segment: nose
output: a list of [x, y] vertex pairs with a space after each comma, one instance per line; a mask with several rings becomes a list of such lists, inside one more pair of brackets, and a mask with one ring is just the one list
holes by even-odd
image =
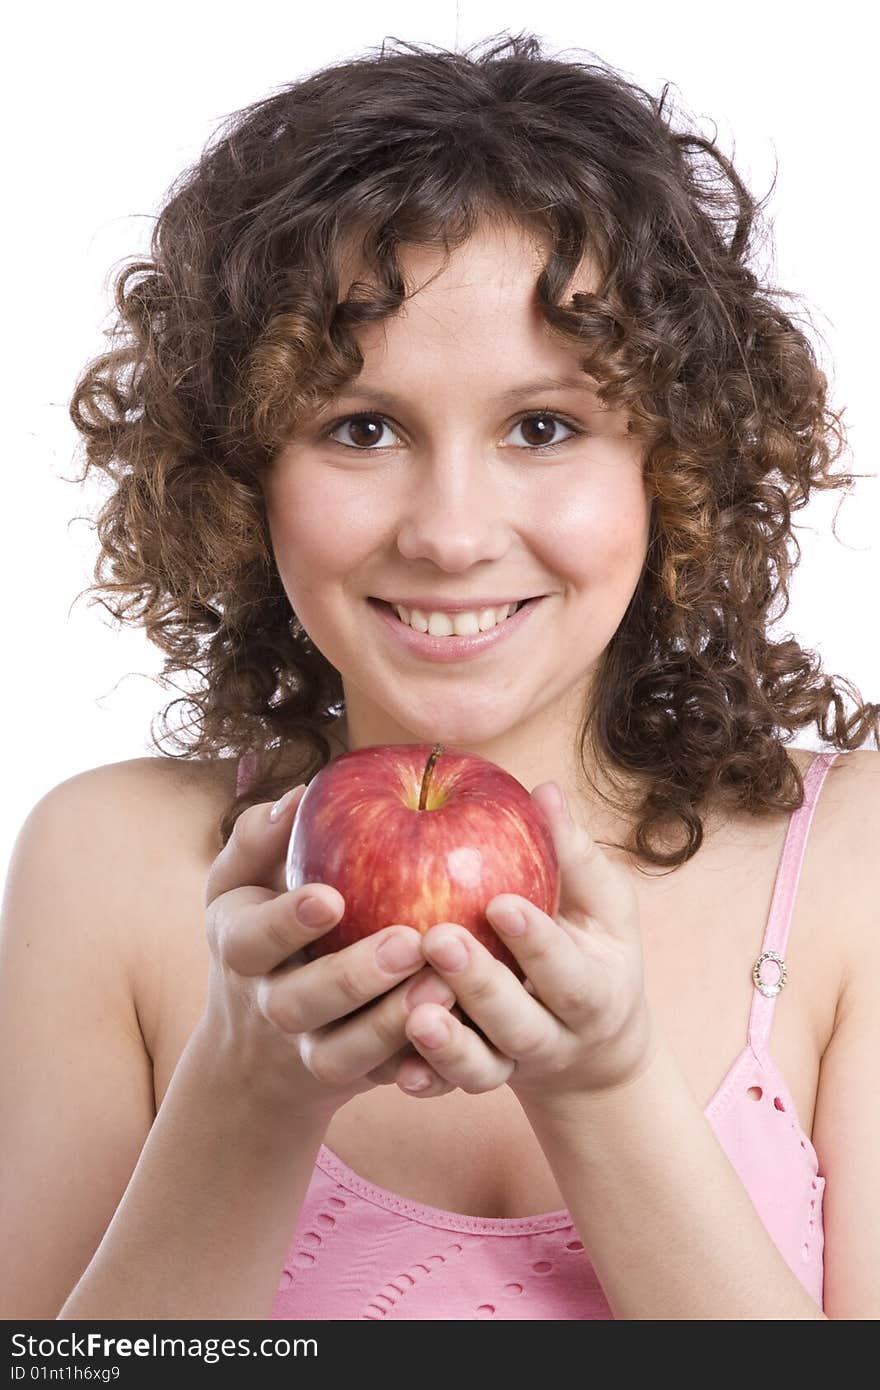
[[405, 503], [398, 530], [397, 544], [401, 555], [410, 561], [426, 560], [448, 573], [462, 572], [481, 562], [491, 562], [500, 558], [508, 547], [510, 525], [500, 479], [492, 474], [492, 464], [477, 453], [464, 445], [437, 452], [413, 473], [413, 485]]

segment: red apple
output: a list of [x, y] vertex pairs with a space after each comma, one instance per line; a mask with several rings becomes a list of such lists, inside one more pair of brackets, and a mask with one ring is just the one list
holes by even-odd
[[290, 891], [312, 881], [335, 886], [345, 899], [345, 914], [337, 926], [308, 946], [308, 958], [329, 953], [393, 924], [410, 926], [424, 934], [434, 924], [449, 921], [466, 928], [522, 980], [523, 970], [484, 916], [487, 904], [499, 893], [517, 893], [553, 917], [559, 905], [559, 869], [549, 824], [543, 812], [518, 780], [488, 759], [438, 744], [371, 745], [339, 756], [314, 776], [300, 800], [291, 834], [285, 878]]

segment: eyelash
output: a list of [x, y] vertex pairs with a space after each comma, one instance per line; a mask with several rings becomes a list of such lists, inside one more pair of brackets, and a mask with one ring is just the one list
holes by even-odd
[[[560, 422], [573, 433], [567, 438], [544, 446], [514, 446], [521, 452], [541, 456], [554, 454], [573, 437], [584, 435], [586, 431], [565, 416], [548, 408], [543, 408], [524, 413], [512, 423], [511, 428], [533, 418], [547, 418]], [[376, 411], [361, 411], [341, 417], [329, 425], [322, 435], [322, 439], [354, 452], [366, 453], [371, 452], [385, 452], [387, 448], [361, 447], [344, 443], [329, 438], [339, 427], [356, 420], [378, 420], [392, 428], [391, 423], [384, 415]]]

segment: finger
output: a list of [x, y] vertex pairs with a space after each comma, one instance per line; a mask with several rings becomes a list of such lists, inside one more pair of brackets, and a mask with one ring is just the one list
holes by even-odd
[[369, 1048], [381, 1034], [384, 1025], [380, 1011], [384, 1011], [390, 1020], [390, 1027], [397, 1030], [398, 1050], [367, 1073], [371, 1079], [380, 1083], [396, 1083], [404, 1061], [414, 1063], [404, 1071], [405, 1078], [427, 1076], [429, 1080], [440, 1081], [406, 1039], [405, 1026], [406, 1019], [416, 1003], [431, 1002], [449, 1008], [455, 1007], [455, 994], [437, 975], [429, 965], [425, 964], [416, 974], [374, 1004], [367, 1007], [352, 1018], [327, 1027], [323, 1033], [331, 1045], [363, 1052], [365, 1039]]
[[[570, 1033], [578, 1030], [587, 1016], [602, 1006], [608, 995], [608, 985], [618, 967], [622, 948], [618, 941], [599, 933], [577, 939], [578, 928], [549, 917], [527, 900], [513, 895], [500, 895], [487, 906], [486, 915], [493, 928], [514, 956], [541, 1003], [562, 1026], [550, 1043], [557, 1047], [565, 1047]], [[514, 1053], [518, 1060], [524, 1060], [524, 1053]]]
[[386, 1061], [365, 1074], [374, 1085], [396, 1084], [401, 1091], [414, 1098], [430, 1098], [448, 1094], [455, 1089], [453, 1084], [438, 1076], [431, 1066], [418, 1054], [411, 1043], [407, 1043]]
[[454, 1001], [454, 993], [436, 975], [430, 967], [423, 964], [417, 977], [403, 982], [380, 999], [353, 1016], [303, 1035], [300, 1047], [301, 1058], [316, 1078], [330, 1085], [346, 1085], [365, 1076], [384, 1082], [395, 1082], [400, 1064], [407, 1059], [400, 1054], [406, 1049], [414, 1058], [416, 1071], [423, 1071], [426, 1064], [417, 1057], [406, 1035], [406, 1023], [410, 1010], [408, 995], [411, 988], [416, 989], [415, 998], [422, 1001], [431, 1000], [434, 1007], [449, 1008]]
[[414, 1059], [418, 1065], [425, 1069], [426, 1065], [415, 1051], [411, 1043], [405, 1042], [403, 1046], [385, 1060], [365, 1073], [366, 1077], [375, 1084], [383, 1085], [396, 1083], [403, 1062], [409, 1059]]
[[345, 911], [345, 899], [331, 884], [311, 883], [289, 892], [274, 894], [267, 889], [248, 887], [233, 890], [216, 899], [208, 908], [207, 921], [216, 941], [219, 956], [234, 972], [247, 977], [268, 974], [338, 923]]
[[592, 919], [613, 935], [627, 938], [638, 925], [638, 904], [633, 884], [623, 867], [608, 857], [584, 826], [573, 821], [567, 808], [560, 809], [556, 802], [557, 783], [545, 782], [537, 785], [531, 792], [549, 822], [560, 870], [560, 894], [558, 914], [576, 926], [584, 926], [587, 918]]
[[469, 1094], [477, 1094], [492, 1090], [505, 1083], [513, 1072], [515, 1064], [509, 1057], [503, 1056], [464, 1022], [434, 1004], [420, 1004], [412, 1012], [406, 1022], [406, 1033], [420, 1054], [440, 1077]]
[[[453, 1083], [440, 1076], [420, 1055], [411, 1043], [407, 1043], [399, 1057], [396, 1074], [393, 1078], [400, 1089], [407, 1094], [421, 1098], [430, 1098], [447, 1094], [456, 1089]], [[430, 966], [426, 966], [404, 989], [404, 1005], [406, 1013], [403, 1024], [405, 1034], [406, 1017], [418, 1005], [424, 1003], [442, 1004], [453, 1016], [460, 1017], [460, 1011], [454, 993]]]
[[[449, 983], [469, 1019], [481, 1029], [490, 1045], [515, 1062], [536, 1062], [559, 1055], [569, 1042], [566, 1030], [550, 1010], [553, 1006], [535, 980], [539, 998], [526, 991], [514, 973], [469, 932], [453, 924], [438, 924], [427, 932], [423, 940], [423, 951], [439, 976]], [[545, 949], [555, 956], [554, 972], [562, 981], [584, 971], [576, 946], [559, 925], [528, 903], [535, 916], [543, 918], [549, 929], [545, 934]]]
[[405, 1094], [413, 1098], [424, 1099], [436, 1098], [450, 1093], [457, 1089], [454, 1083], [442, 1077], [409, 1045], [409, 1051], [399, 1066], [395, 1080], [398, 1087]]
[[271, 803], [259, 803], [246, 809], [236, 820], [231, 836], [212, 864], [207, 877], [205, 906], [209, 906], [219, 896], [242, 885], [256, 885], [282, 892], [286, 891], [285, 870], [286, 853], [296, 809], [306, 789], [306, 784], [301, 784], [286, 794], [290, 799], [285, 802], [281, 815], [274, 821], [270, 819]]
[[420, 932], [405, 926], [392, 926], [332, 953], [260, 978], [256, 990], [257, 1006], [275, 1027], [292, 1034], [310, 1032], [337, 1021], [379, 997], [424, 966]]

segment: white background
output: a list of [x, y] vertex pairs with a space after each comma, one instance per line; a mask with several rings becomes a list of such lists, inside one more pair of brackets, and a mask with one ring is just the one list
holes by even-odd
[[[806, 296], [803, 311], [837, 409], [845, 405], [851, 452], [837, 464], [865, 474], [838, 512], [836, 540], [830, 528], [840, 494], [819, 496], [797, 517], [803, 557], [781, 627], [822, 656], [826, 671], [850, 677], [866, 699], [880, 699], [876, 606], [880, 576], [877, 430], [870, 404], [876, 393], [875, 331], [880, 307], [874, 247], [877, 120], [869, 8], [852, 0], [826, 6], [741, 0], [733, 10], [671, 0], [662, 6], [639, 0], [621, 6], [455, 0], [418, 7], [411, 2], [304, 6], [261, 1], [132, 5], [86, 1], [71, 7], [35, 3], [19, 9], [4, 76], [4, 394], [5, 446], [2, 527], [4, 793], [0, 815], [0, 880], [21, 821], [46, 790], [85, 768], [151, 753], [150, 720], [179, 692], [155, 684], [162, 658], [139, 631], [118, 630], [101, 607], [72, 600], [91, 580], [96, 540], [88, 524], [71, 518], [92, 513], [101, 485], [68, 483], [81, 469], [66, 403], [86, 358], [103, 349], [110, 318], [110, 275], [125, 259], [146, 252], [153, 217], [172, 178], [191, 162], [226, 114], [329, 62], [358, 54], [388, 36], [455, 47], [504, 31], [536, 33], [556, 56], [573, 47], [595, 53], [654, 94], [670, 79], [676, 107], [722, 145], [758, 197], [768, 192], [778, 160], [777, 182], [768, 209], [776, 245], [765, 254], [777, 284]], [[796, 737], [799, 746], [822, 748], [814, 728]]]

